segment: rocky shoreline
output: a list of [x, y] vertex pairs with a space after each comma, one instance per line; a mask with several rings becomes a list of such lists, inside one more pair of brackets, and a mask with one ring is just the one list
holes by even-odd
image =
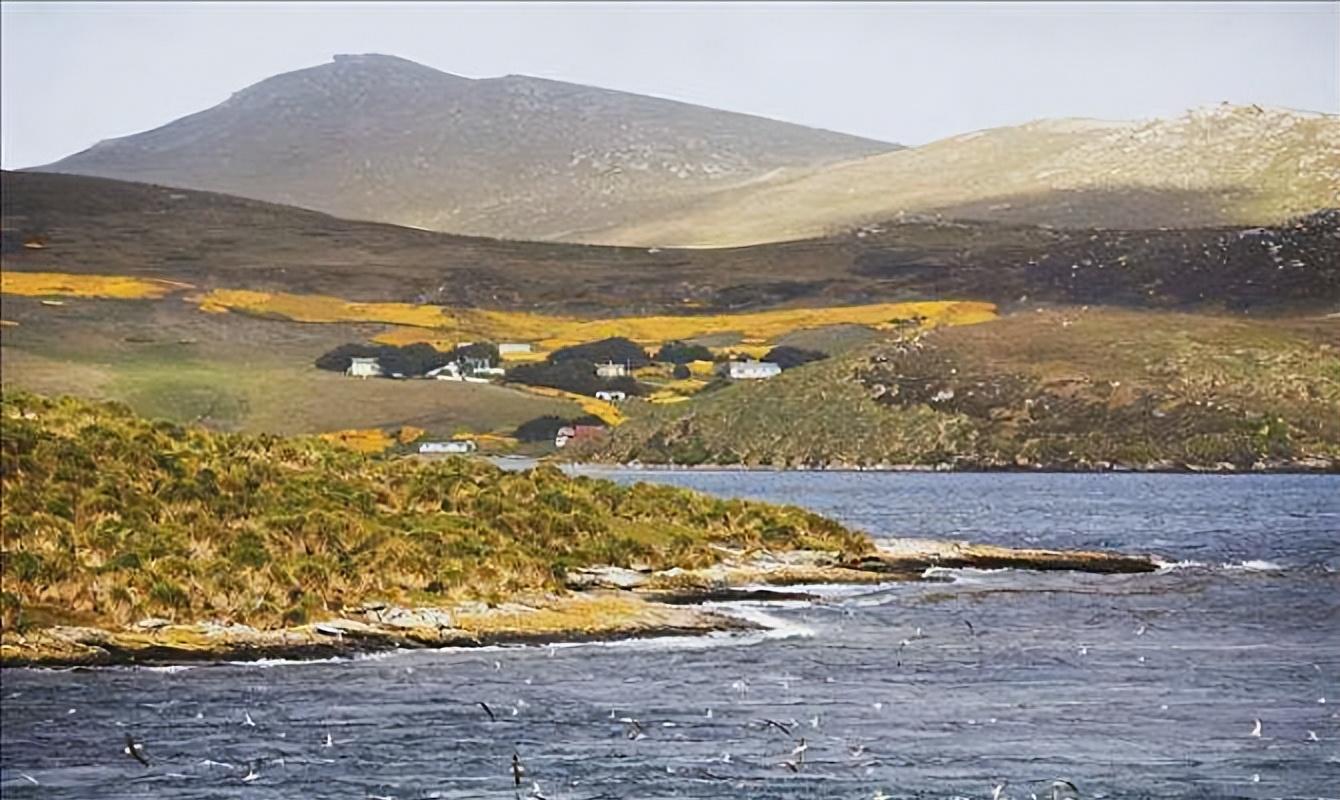
[[305, 625], [273, 630], [212, 622], [182, 624], [149, 618], [128, 629], [58, 626], [24, 632], [8, 632], [0, 644], [0, 667], [82, 667], [124, 665], [164, 665], [272, 659], [320, 659], [401, 650], [500, 645], [526, 645], [740, 632], [759, 629], [759, 624], [702, 607], [707, 602], [813, 600], [808, 593], [767, 588], [809, 584], [871, 584], [905, 580], [927, 580], [924, 572], [932, 567], [1083, 571], [1097, 573], [1153, 572], [1159, 565], [1152, 557], [1099, 552], [1017, 549], [953, 542], [908, 539], [889, 542], [879, 549], [851, 561], [827, 551], [751, 552], [725, 551], [719, 563], [700, 569], [651, 570], [608, 566], [579, 570], [568, 576], [569, 594], [521, 598], [502, 604], [463, 603], [447, 608], [414, 608], [374, 602], [343, 609], [337, 617]]
[[571, 466], [599, 469], [631, 469], [651, 471], [688, 471], [791, 472], [994, 473], [1050, 473], [1083, 474], [1129, 473], [1152, 474], [1340, 474], [1340, 459], [1311, 457], [1303, 459], [1262, 461], [1246, 466], [1225, 462], [1210, 464], [1186, 464], [1169, 461], [1129, 464], [1102, 461], [1094, 463], [1037, 463], [1033, 462], [992, 464], [939, 462], [934, 464], [864, 464], [833, 463], [781, 466], [758, 464], [754, 465], [734, 463], [712, 464], [684, 464], [632, 462], [626, 463], [588, 460], [564, 462]]

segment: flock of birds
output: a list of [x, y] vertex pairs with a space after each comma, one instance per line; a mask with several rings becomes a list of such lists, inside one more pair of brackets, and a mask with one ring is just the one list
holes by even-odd
[[[795, 774], [808, 771], [807, 756], [812, 745], [806, 735], [819, 736], [822, 720], [816, 715], [805, 721], [767, 717], [752, 720], [747, 727], [760, 734], [776, 734], [786, 743], [775, 757], [775, 766]], [[548, 800], [538, 781], [529, 778], [528, 771], [519, 750], [513, 749], [510, 760], [511, 787], [517, 800]], [[1045, 783], [1042, 794], [1029, 792], [1030, 800], [1079, 800], [1079, 789], [1069, 780], [1058, 778]], [[649, 737], [648, 726], [632, 716], [620, 716], [610, 709], [608, 720], [622, 727], [622, 736], [635, 742]], [[124, 735], [123, 754], [145, 768], [152, 766], [144, 744], [127, 731]], [[260, 780], [264, 761], [251, 761], [240, 779], [243, 784]], [[482, 700], [475, 703], [488, 725], [499, 723], [501, 715], [488, 703]], [[911, 636], [898, 642], [897, 652], [900, 665], [902, 652], [917, 639], [927, 638], [918, 627]], [[991, 788], [990, 800], [1007, 800], [1008, 782], [1003, 781]], [[750, 685], [741, 678], [731, 685], [731, 690], [742, 698], [750, 693]], [[1256, 718], [1245, 736], [1257, 739], [1264, 738], [1262, 721]], [[848, 747], [853, 760], [867, 757], [864, 745], [857, 743]], [[321, 747], [329, 749], [341, 743], [326, 731]], [[249, 712], [244, 712], [240, 725], [254, 728], [256, 724]], [[509, 709], [512, 717], [518, 716], [526, 705], [523, 699]], [[711, 779], [729, 780], [706, 769], [699, 769], [700, 776]], [[718, 760], [723, 764], [732, 764], [732, 755], [724, 751]], [[971, 637], [977, 635], [971, 621], [961, 620]], [[878, 790], [871, 800], [892, 800], [891, 796]], [[1135, 636], [1143, 636], [1149, 628], [1143, 622], [1135, 631]], [[1308, 730], [1306, 741], [1319, 742], [1316, 731]], [[234, 765], [206, 760], [209, 766], [230, 767]], [[861, 761], [869, 775], [875, 761]], [[21, 774], [23, 779], [35, 785], [39, 782], [29, 775]], [[704, 717], [710, 721], [715, 713], [708, 707]], [[662, 722], [663, 727], [678, 727], [674, 722]], [[882, 710], [883, 703], [874, 702], [875, 711]], [[494, 670], [501, 670], [501, 662], [494, 661]], [[1087, 648], [1080, 648], [1080, 655], [1086, 655]], [[270, 763], [284, 763], [282, 757]], [[553, 656], [556, 650], [549, 648], [549, 656]]]

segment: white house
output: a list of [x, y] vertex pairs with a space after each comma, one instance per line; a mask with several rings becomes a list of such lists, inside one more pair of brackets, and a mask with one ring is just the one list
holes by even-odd
[[505, 369], [501, 367], [481, 367], [473, 370], [473, 376], [482, 376], [501, 377], [505, 375]]
[[527, 354], [532, 352], [532, 347], [531, 343], [501, 343], [497, 345], [500, 356], [505, 356], [511, 354]]
[[450, 362], [442, 366], [429, 371], [425, 373], [425, 377], [448, 381], [462, 381], [463, 377], [460, 370], [459, 364], [455, 362]]
[[575, 428], [571, 426], [563, 426], [557, 430], [554, 443], [557, 448], [563, 448], [575, 435]]
[[602, 378], [612, 378], [623, 377], [628, 374], [627, 364], [610, 362], [596, 365], [596, 376]]
[[365, 378], [368, 377], [380, 377], [383, 373], [378, 358], [374, 357], [351, 357], [350, 367], [345, 371], [348, 376]]
[[477, 444], [471, 440], [449, 440], [451, 441], [429, 442], [420, 443], [418, 451], [421, 454], [467, 454], [477, 451]]
[[594, 394], [597, 399], [609, 402], [621, 402], [627, 399], [627, 392], [614, 390], [614, 391], [599, 390]]
[[744, 361], [732, 361], [728, 363], [728, 377], [733, 380], [752, 380], [772, 378], [781, 373], [781, 368], [777, 363], [749, 360]]

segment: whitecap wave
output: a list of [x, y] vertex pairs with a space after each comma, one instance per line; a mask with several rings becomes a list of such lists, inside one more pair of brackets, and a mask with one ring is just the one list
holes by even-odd
[[1259, 572], [1264, 571], [1275, 572], [1284, 571], [1284, 567], [1274, 562], [1259, 559], [1257, 560], [1249, 560], [1233, 563], [1224, 564], [1224, 569], [1231, 571], [1254, 571]]

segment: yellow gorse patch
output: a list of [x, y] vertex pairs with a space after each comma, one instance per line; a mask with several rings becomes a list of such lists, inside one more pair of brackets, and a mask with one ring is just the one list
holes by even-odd
[[600, 419], [610, 426], [616, 426], [622, 424], [625, 420], [624, 416], [614, 404], [588, 396], [549, 387], [526, 385], [517, 385], [515, 388], [542, 396], [565, 399], [578, 403], [585, 412]]
[[198, 300], [203, 311], [218, 313], [233, 311], [267, 316], [274, 315], [301, 322], [321, 323], [342, 322], [377, 322], [435, 329], [453, 328], [453, 321], [442, 307], [393, 302], [353, 302], [330, 296], [264, 292], [230, 289], [215, 289], [206, 294]]
[[996, 318], [995, 304], [972, 301], [932, 301], [789, 309], [738, 314], [622, 317], [592, 320], [521, 312], [478, 309], [449, 309], [444, 307], [388, 302], [353, 302], [330, 296], [256, 292], [244, 290], [213, 290], [200, 299], [202, 310], [219, 312], [231, 310], [262, 315], [276, 315], [303, 322], [378, 322], [428, 330], [396, 330], [377, 337], [379, 342], [401, 345], [424, 341], [443, 347], [461, 340], [526, 341], [536, 343], [539, 350], [551, 350], [578, 343], [619, 336], [647, 344], [728, 332], [737, 333], [755, 349], [791, 331], [854, 323], [878, 328], [916, 317], [924, 318], [927, 325], [976, 323]]
[[396, 439], [380, 429], [361, 429], [338, 431], [320, 434], [320, 438], [337, 445], [349, 448], [357, 452], [373, 454], [383, 452], [394, 444]]
[[127, 299], [159, 298], [169, 293], [183, 289], [192, 288], [189, 284], [164, 280], [111, 275], [91, 275], [55, 272], [26, 272], [0, 271], [0, 293], [27, 296], [58, 296]]
[[[236, 312], [314, 323], [365, 322], [405, 326], [376, 337], [379, 342], [401, 345], [424, 341], [445, 349], [462, 340], [523, 341], [535, 343], [537, 351], [549, 351], [578, 343], [619, 336], [649, 345], [719, 333], [737, 333], [745, 342], [737, 351], [765, 349], [768, 343], [789, 332], [841, 324], [856, 324], [879, 328], [921, 316], [927, 325], [976, 323], [996, 318], [995, 304], [972, 301], [933, 301], [787, 309], [737, 314], [621, 317], [594, 320], [511, 311], [449, 308], [398, 302], [355, 302], [332, 296], [266, 292], [237, 289], [214, 289], [194, 299], [202, 310], [215, 313]], [[129, 298], [157, 298], [190, 285], [170, 281], [126, 276], [7, 271], [0, 274], [0, 291], [10, 294]]]

